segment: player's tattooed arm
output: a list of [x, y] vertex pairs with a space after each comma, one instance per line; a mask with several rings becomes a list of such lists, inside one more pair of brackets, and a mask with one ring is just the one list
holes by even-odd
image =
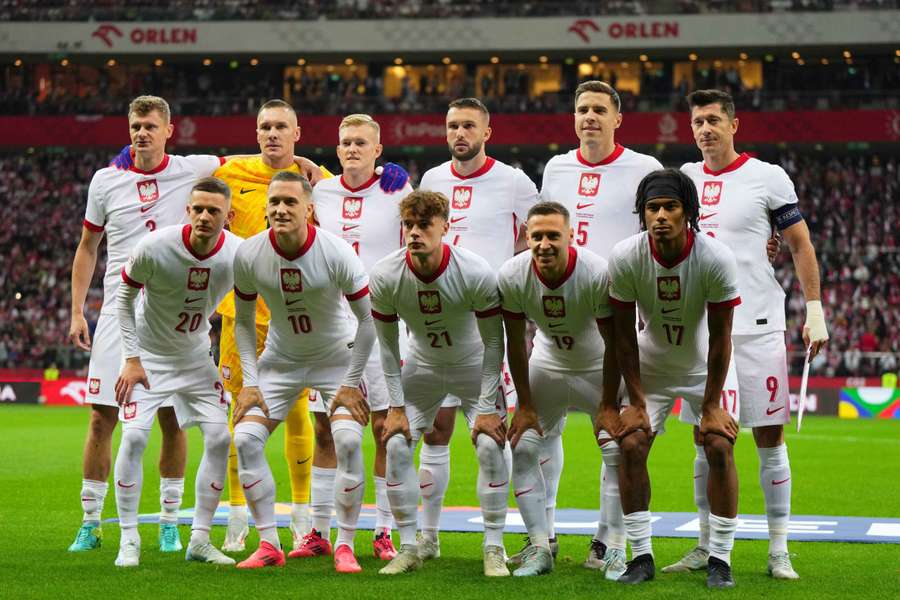
[[544, 436], [536, 413], [530, 393], [527, 352], [525, 339], [526, 321], [523, 316], [504, 313], [503, 319], [506, 331], [507, 359], [510, 373], [517, 392], [517, 406], [509, 426], [508, 437], [512, 447], [516, 447], [523, 434], [529, 429], [535, 430], [539, 435]]
[[96, 231], [83, 227], [80, 241], [76, 251], [72, 266], [71, 283], [71, 317], [68, 338], [72, 344], [83, 350], [90, 351], [91, 347], [91, 342], [88, 324], [84, 316], [83, 309], [87, 294], [96, 265], [99, 245], [104, 233], [103, 231]]
[[709, 338], [707, 383], [705, 388], [700, 426], [700, 434], [714, 433], [723, 436], [733, 443], [737, 440], [738, 424], [721, 406], [721, 396], [731, 358], [732, 350], [731, 334], [734, 308], [729, 306], [707, 311]]

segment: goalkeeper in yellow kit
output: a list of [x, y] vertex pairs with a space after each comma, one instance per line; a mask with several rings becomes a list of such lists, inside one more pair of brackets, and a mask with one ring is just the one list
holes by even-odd
[[[230, 231], [244, 239], [268, 229], [266, 217], [267, 188], [272, 177], [280, 171], [304, 172], [313, 184], [322, 178], [333, 176], [324, 168], [317, 167], [307, 159], [294, 159], [294, 146], [301, 136], [296, 114], [288, 103], [281, 100], [271, 100], [262, 105], [257, 116], [257, 139], [262, 155], [235, 159], [220, 167], [214, 175], [227, 182], [232, 191], [232, 205], [235, 215], [230, 224]], [[304, 391], [285, 421], [285, 457], [290, 475], [292, 492], [291, 531], [295, 547], [309, 530], [309, 509], [310, 484], [314, 439], [313, 430], [308, 411], [308, 391]], [[236, 397], [242, 387], [240, 360], [234, 337], [234, 292], [228, 294], [217, 310], [222, 316], [219, 368], [226, 390]], [[229, 457], [229, 490], [230, 512], [223, 550], [227, 552], [243, 551], [248, 530], [248, 515], [246, 502], [238, 475], [236, 451], [232, 442]], [[262, 352], [267, 333], [270, 314], [262, 299], [257, 299], [257, 354]]]

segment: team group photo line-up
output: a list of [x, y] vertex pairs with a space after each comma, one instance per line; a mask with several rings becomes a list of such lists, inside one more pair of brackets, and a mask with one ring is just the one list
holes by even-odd
[[[562, 436], [569, 410], [589, 414], [601, 461], [599, 520], [584, 565], [619, 583], [638, 584], [655, 578], [647, 456], [679, 398], [680, 420], [693, 425], [693, 485], [699, 525], [697, 546], [662, 572], [706, 571], [709, 588], [734, 587], [731, 556], [738, 519], [738, 483], [733, 450], [741, 426], [752, 429], [768, 526], [767, 574], [776, 579], [797, 579], [787, 546], [792, 480], [783, 426], [790, 421], [785, 296], [771, 265], [783, 243], [788, 247], [807, 306], [802, 338], [809, 362], [828, 342], [816, 255], [792, 182], [782, 168], [735, 151], [739, 120], [730, 94], [710, 88], [687, 96], [691, 128], [702, 159], [674, 169], [614, 141], [623, 119], [619, 94], [605, 81], [586, 81], [575, 89], [574, 127], [579, 147], [547, 161], [540, 192], [525, 172], [487, 156], [491, 116], [480, 99], [461, 98], [449, 103], [445, 124], [450, 160], [425, 172], [414, 191], [405, 170], [392, 162], [376, 167], [383, 150], [379, 123], [366, 113], [345, 116], [337, 129], [339, 176], [294, 152], [301, 130], [293, 107], [281, 99], [266, 101], [256, 114], [257, 155], [167, 155], [174, 129], [167, 101], [147, 94], [131, 100], [127, 113], [130, 143], [91, 179], [81, 237], [72, 265], [70, 341], [90, 353], [87, 400], [91, 407], [80, 494], [84, 518], [69, 552], [86, 552], [102, 546], [101, 516], [111, 469], [121, 536], [115, 566], [138, 567], [142, 541], [138, 532], [144, 454], [155, 419], [161, 428], [159, 551], [184, 552], [185, 560], [247, 569], [284, 566], [286, 559], [276, 528], [275, 481], [265, 454], [269, 437], [282, 422], [291, 490], [289, 558], [332, 556], [337, 573], [360, 572], [354, 541], [367, 481], [362, 438], [370, 425], [374, 440], [375, 528], [371, 546], [385, 576], [412, 572], [441, 555], [439, 524], [450, 475], [450, 442], [459, 410], [465, 417], [478, 465], [477, 492], [483, 526], [483, 573], [489, 577], [551, 574], [559, 548], [554, 527], [559, 483], [564, 464]], [[187, 427], [203, 433], [190, 538], [185, 550], [177, 526], [185, 483]], [[108, 249], [100, 317], [92, 336], [83, 310], [104, 235]], [[529, 535], [524, 549], [509, 556], [502, 541], [511, 491]], [[211, 524], [227, 485], [228, 525], [221, 550], [210, 542]], [[209, 318], [222, 316], [218, 366], [210, 353]], [[251, 516], [260, 546], [241, 563], [227, 555], [244, 551]], [[113, 464], [111, 436], [120, 421], [123, 435]], [[421, 440], [418, 472], [413, 458]]]

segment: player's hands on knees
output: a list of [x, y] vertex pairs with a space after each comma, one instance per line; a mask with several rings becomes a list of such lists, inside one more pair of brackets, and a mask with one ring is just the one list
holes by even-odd
[[779, 232], [775, 232], [767, 241], [766, 248], [767, 256], [770, 263], [774, 264], [780, 251], [782, 238]]
[[76, 347], [87, 351], [91, 351], [91, 342], [89, 328], [88, 324], [83, 315], [73, 315], [71, 321], [68, 336], [69, 341]]
[[149, 382], [140, 359], [135, 357], [127, 359], [117, 380], [115, 386], [116, 403], [121, 406], [130, 401], [133, 389], [139, 383], [143, 385], [145, 389], [150, 389]]
[[543, 436], [543, 431], [536, 413], [533, 408], [527, 408], [519, 405], [516, 410], [509, 425], [507, 437], [511, 444], [512, 448], [515, 448], [521, 438], [528, 429], [533, 429], [538, 435]]
[[259, 407], [266, 417], [269, 418], [269, 411], [259, 387], [243, 387], [234, 402], [233, 411], [233, 425], [239, 423], [242, 418], [247, 415], [248, 411], [254, 407]]
[[718, 405], [708, 409], [704, 409], [702, 415], [700, 423], [700, 434], [715, 433], [723, 436], [733, 443], [735, 442], [739, 430], [739, 426], [732, 416]]
[[316, 163], [304, 157], [294, 156], [294, 163], [299, 167], [300, 171], [309, 181], [313, 186], [318, 182], [324, 178], [321, 170]]
[[598, 445], [602, 445], [600, 438], [600, 433], [605, 430], [613, 439], [618, 439], [621, 437], [623, 428], [619, 413], [618, 407], [601, 405], [600, 409], [597, 414], [594, 420], [594, 435]]
[[626, 406], [619, 415], [620, 426], [619, 435], [615, 438], [618, 440], [636, 431], [643, 430], [649, 437], [651, 430], [649, 417], [645, 406]]
[[407, 416], [403, 407], [391, 407], [383, 423], [382, 443], [386, 444], [394, 435], [401, 434], [406, 438], [407, 442], [411, 442], [411, 435]]
[[506, 441], [506, 424], [504, 419], [499, 415], [494, 412], [489, 414], [481, 414], [477, 415], [471, 431], [471, 439], [474, 445], [476, 443], [478, 435], [483, 433], [495, 441], [501, 449], [505, 447]]
[[338, 390], [331, 404], [330, 416], [334, 416], [337, 409], [341, 407], [347, 409], [350, 413], [352, 418], [364, 427], [368, 424], [370, 409], [360, 389], [347, 386], [341, 386]]

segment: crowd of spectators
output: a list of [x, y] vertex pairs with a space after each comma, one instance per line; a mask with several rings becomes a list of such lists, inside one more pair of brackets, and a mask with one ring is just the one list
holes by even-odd
[[[794, 181], [816, 247], [822, 274], [822, 293], [831, 339], [824, 354], [813, 363], [813, 374], [833, 376], [874, 376], [897, 371], [900, 357], [900, 236], [895, 230], [900, 218], [900, 174], [896, 155], [882, 161], [876, 154], [828, 158], [815, 154], [783, 154], [779, 161]], [[88, 355], [71, 347], [65, 340], [69, 324], [69, 282], [71, 262], [79, 239], [87, 187], [94, 170], [109, 161], [109, 151], [40, 151], [0, 156], [0, 223], [0, 253], [4, 256], [0, 277], [0, 368], [44, 368], [53, 363], [64, 369], [84, 369]], [[793, 372], [799, 372], [803, 351], [801, 335], [805, 304], [786, 245], [776, 263], [776, 276], [787, 292], [788, 346], [795, 363]], [[101, 307], [105, 249], [103, 243], [85, 313], [93, 330]], [[494, 155], [524, 169], [539, 185], [546, 158]], [[431, 164], [419, 159], [402, 161], [415, 183]]]
[[532, 0], [525, 2], [514, 0], [291, 0], [283, 2], [240, 0], [133, 0], [128, 3], [112, 0], [0, 0], [0, 20], [33, 21], [42, 20], [64, 21], [243, 20], [279, 20], [435, 18], [536, 17], [578, 15], [583, 16], [662, 14], [685, 14], [730, 12], [823, 11], [897, 8], [896, 0], [672, 0], [665, 1], [631, 0]]

